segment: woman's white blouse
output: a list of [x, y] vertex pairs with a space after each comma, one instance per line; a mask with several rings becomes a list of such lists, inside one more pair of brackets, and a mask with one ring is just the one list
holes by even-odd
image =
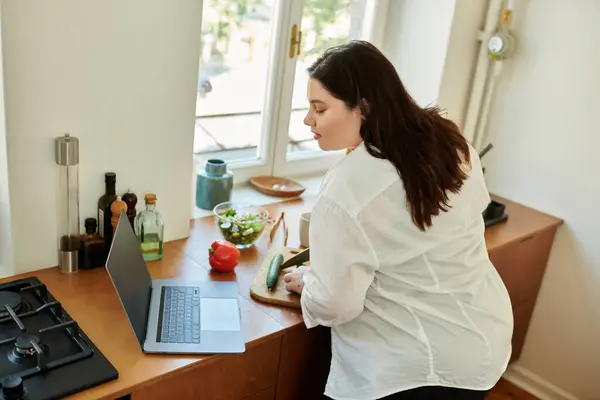
[[430, 229], [423, 233], [413, 223], [406, 204], [403, 185], [392, 163], [369, 156], [363, 144], [344, 158], [326, 174], [311, 216], [309, 239], [311, 251], [311, 267], [305, 274], [301, 302], [305, 324], [309, 328], [319, 325], [332, 327], [332, 361], [325, 394], [334, 399], [370, 400], [424, 385], [439, 385], [481, 390], [492, 388], [505, 370], [510, 357], [513, 322], [510, 300], [504, 284], [489, 259], [484, 238], [483, 212], [490, 200], [478, 156], [471, 147], [471, 174], [460, 193], [450, 197], [451, 210], [435, 218]]

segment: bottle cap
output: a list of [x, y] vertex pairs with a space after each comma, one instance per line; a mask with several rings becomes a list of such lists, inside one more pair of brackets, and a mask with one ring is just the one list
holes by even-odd
[[157, 200], [157, 199], [156, 195], [152, 193], [149, 193], [145, 195], [145, 202], [148, 204], [155, 204]]
[[68, 166], [79, 165], [79, 142], [77, 137], [71, 137], [68, 133], [63, 136], [55, 139], [55, 157], [57, 165]]
[[106, 173], [105, 174], [105, 183], [115, 183], [116, 179], [116, 174], [112, 172], [108, 172]]
[[96, 232], [97, 228], [97, 222], [95, 218], [86, 218], [84, 223], [85, 227], [86, 233], [92, 233]]

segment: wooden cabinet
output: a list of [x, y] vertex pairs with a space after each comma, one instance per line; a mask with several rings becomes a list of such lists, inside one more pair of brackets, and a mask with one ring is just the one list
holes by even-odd
[[513, 309], [514, 327], [512, 344], [513, 350], [511, 362], [517, 360], [520, 356], [531, 317], [544, 274], [556, 231], [558, 226], [551, 226], [532, 233], [490, 251], [490, 259], [498, 271], [506, 286], [510, 296]]
[[252, 395], [241, 400], [274, 400], [276, 387], [272, 385], [272, 387], [266, 389]]
[[514, 325], [512, 342], [513, 350], [511, 356], [510, 362], [516, 361], [520, 357], [525, 339], [529, 326], [535, 303], [535, 299], [528, 301], [513, 308]]
[[490, 252], [490, 259], [498, 271], [508, 289], [513, 307], [536, 298], [539, 290], [549, 256], [556, 230], [556, 227], [550, 227], [541, 231], [535, 232]]
[[278, 383], [276, 394], [276, 400], [294, 400], [317, 399], [321, 397], [324, 390], [329, 371], [331, 356], [331, 350], [330, 329], [320, 326], [308, 329], [302, 324], [287, 330], [283, 338], [279, 366]]
[[274, 392], [277, 381], [278, 366], [281, 349], [281, 335], [273, 338], [246, 350], [245, 354], [237, 355], [222, 355], [208, 361], [193, 368], [186, 369], [180, 373], [175, 372], [139, 389], [132, 393], [132, 400], [173, 399], [196, 399], [231, 400], [250, 399], [254, 400], [273, 399]]

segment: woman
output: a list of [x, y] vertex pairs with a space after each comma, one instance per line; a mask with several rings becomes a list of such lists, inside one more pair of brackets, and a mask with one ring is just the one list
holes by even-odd
[[368, 42], [354, 41], [348, 44], [330, 49], [309, 68], [308, 96], [310, 109], [304, 121], [323, 150], [355, 148], [327, 173], [312, 213], [309, 237], [311, 249], [311, 268], [301, 267], [285, 275], [287, 288], [300, 294], [304, 321], [308, 328], [320, 325], [331, 327], [332, 359], [325, 395], [334, 399], [445, 399], [483, 399], [505, 371], [511, 353], [512, 313], [508, 293], [487, 254], [482, 213], [490, 201], [478, 156], [451, 121], [442, 117], [436, 108], [420, 108], [406, 91], [391, 63]]

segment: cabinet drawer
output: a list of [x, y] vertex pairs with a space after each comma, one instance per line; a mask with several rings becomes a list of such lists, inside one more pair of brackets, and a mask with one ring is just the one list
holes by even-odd
[[272, 390], [276, 384], [280, 349], [281, 349], [281, 335], [246, 350], [245, 354], [216, 356], [214, 360], [209, 360], [179, 373], [175, 372], [165, 376], [157, 382], [141, 388], [132, 394], [133, 400], [170, 399], [237, 400], [245, 398], [266, 390], [268, 390], [256, 399], [269, 399], [268, 389]]
[[556, 230], [557, 228], [553, 227], [535, 233], [525, 237], [518, 241], [494, 250], [489, 253], [490, 259], [496, 268], [504, 283], [509, 293], [513, 307], [520, 305], [529, 300], [536, 298], [539, 290]]

